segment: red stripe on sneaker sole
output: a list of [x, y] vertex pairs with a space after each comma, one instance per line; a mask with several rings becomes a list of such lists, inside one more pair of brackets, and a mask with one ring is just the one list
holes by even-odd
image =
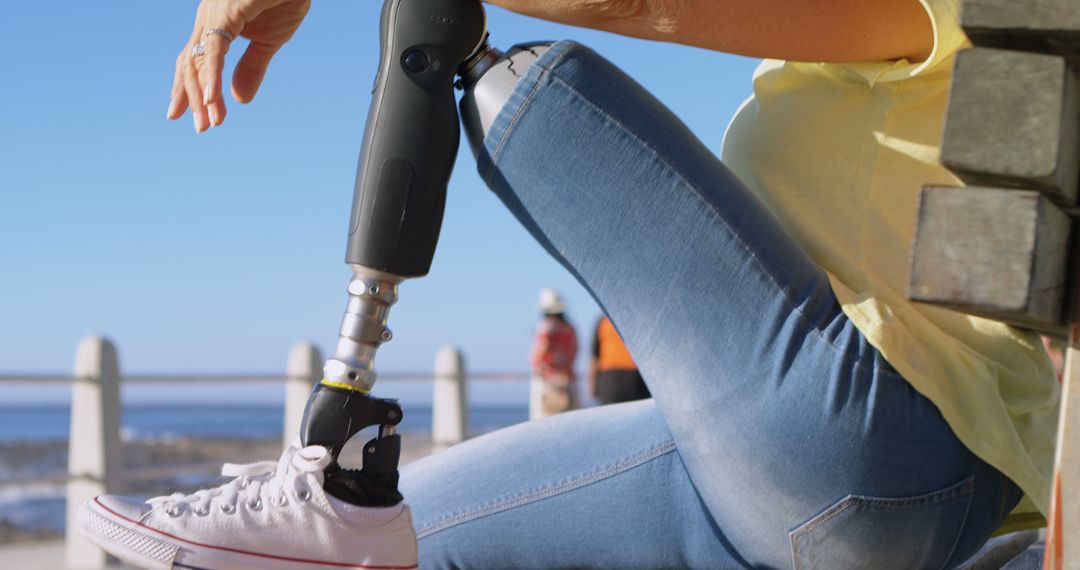
[[316, 564], [337, 567], [370, 570], [416, 570], [419, 565], [401, 566], [382, 566], [362, 565], [308, 559], [294, 558], [254, 552], [238, 549], [204, 544], [179, 537], [150, 527], [139, 521], [134, 520], [114, 511], [103, 504], [95, 497], [94, 502], [103, 509], [115, 516], [150, 531], [184, 543], [205, 548], [289, 562]]

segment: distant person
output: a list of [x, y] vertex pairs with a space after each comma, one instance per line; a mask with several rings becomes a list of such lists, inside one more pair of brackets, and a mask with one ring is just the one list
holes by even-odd
[[559, 293], [552, 289], [544, 289], [540, 291], [539, 303], [542, 313], [542, 319], [538, 326], [533, 347], [530, 354], [530, 359], [533, 375], [541, 381], [541, 404], [539, 412], [530, 414], [531, 418], [550, 416], [577, 408], [578, 404], [576, 377], [573, 367], [577, 351], [577, 337], [574, 328], [568, 321], [565, 314], [566, 305]]
[[590, 394], [602, 404], [610, 404], [645, 399], [651, 396], [632, 357], [610, 319], [605, 314], [598, 322], [594, 332], [589, 371]]

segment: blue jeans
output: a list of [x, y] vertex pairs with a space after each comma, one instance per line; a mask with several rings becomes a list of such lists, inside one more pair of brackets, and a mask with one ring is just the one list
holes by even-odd
[[891, 367], [843, 314], [824, 274], [720, 161], [671, 113], [633, 81], [589, 49], [561, 41], [529, 69], [486, 138], [479, 173], [535, 238], [588, 289], [619, 328], [655, 399], [576, 412], [510, 428], [465, 443], [406, 467], [401, 490], [413, 508], [423, 568], [684, 567], [711, 568], [946, 568], [962, 562], [982, 544], [1019, 499], [1020, 491], [1006, 477], [974, 456], [957, 439], [936, 408]]

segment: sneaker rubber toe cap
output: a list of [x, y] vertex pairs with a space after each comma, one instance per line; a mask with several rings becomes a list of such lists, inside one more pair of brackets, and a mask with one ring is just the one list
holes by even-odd
[[98, 502], [99, 511], [103, 506], [106, 514], [118, 515], [131, 521], [139, 521], [147, 512], [151, 510], [151, 506], [145, 502], [126, 497], [115, 495], [103, 495], [91, 500], [90, 503]]

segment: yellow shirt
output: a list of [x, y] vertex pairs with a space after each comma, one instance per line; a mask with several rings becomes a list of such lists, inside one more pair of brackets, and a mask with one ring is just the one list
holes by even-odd
[[758, 197], [828, 276], [843, 310], [874, 347], [921, 393], [936, 405], [960, 440], [974, 453], [1016, 482], [1044, 515], [1048, 509], [1060, 389], [1051, 365], [1037, 336], [993, 321], [906, 300], [908, 266], [919, 189], [926, 184], [962, 186], [961, 181], [939, 164], [940, 141], [955, 52], [967, 42], [958, 24], [958, 0], [920, 0], [933, 22], [936, 37], [933, 53], [925, 62], [894, 61], [847, 64], [801, 63], [765, 60], [754, 74], [754, 95], [743, 104], [726, 133], [722, 159]]

